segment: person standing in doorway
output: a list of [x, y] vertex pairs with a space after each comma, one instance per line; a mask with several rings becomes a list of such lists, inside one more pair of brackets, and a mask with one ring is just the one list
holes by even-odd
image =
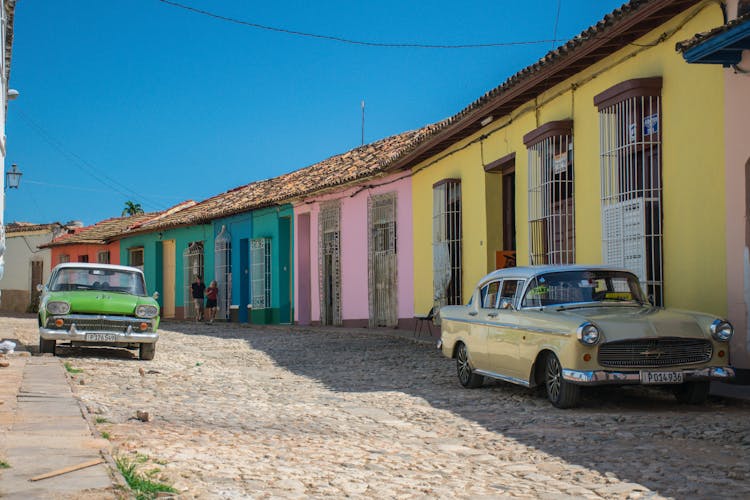
[[216, 314], [217, 310], [218, 294], [218, 288], [216, 280], [212, 280], [206, 290], [206, 306], [208, 322], [213, 324]]
[[204, 295], [206, 287], [199, 275], [196, 275], [192, 284], [192, 296], [194, 304], [195, 314], [195, 321], [203, 321], [203, 305]]

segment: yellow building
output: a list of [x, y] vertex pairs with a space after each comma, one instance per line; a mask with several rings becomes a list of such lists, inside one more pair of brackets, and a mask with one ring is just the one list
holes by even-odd
[[676, 43], [723, 22], [722, 8], [715, 2], [675, 0], [631, 1], [533, 65], [522, 70], [443, 123], [436, 131], [390, 162], [388, 169], [411, 171], [413, 196], [415, 312], [427, 311], [436, 303], [464, 303], [479, 278], [510, 259], [520, 265], [550, 263], [609, 263], [634, 270], [655, 304], [726, 315], [723, 78], [720, 67], [688, 65], [674, 48]]

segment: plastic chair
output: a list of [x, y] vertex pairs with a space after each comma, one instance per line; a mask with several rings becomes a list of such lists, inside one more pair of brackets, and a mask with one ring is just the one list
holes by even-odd
[[432, 307], [426, 315], [414, 315], [415, 324], [413, 337], [414, 336], [415, 338], [419, 337], [424, 329], [425, 323], [431, 338], [433, 334], [431, 326], [434, 315], [435, 307]]

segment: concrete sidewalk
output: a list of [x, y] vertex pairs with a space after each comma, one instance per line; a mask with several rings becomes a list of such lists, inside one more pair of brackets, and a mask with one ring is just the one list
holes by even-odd
[[10, 468], [0, 469], [0, 497], [13, 499], [46, 498], [104, 499], [118, 497], [114, 479], [106, 462], [46, 479], [30, 481], [32, 477], [66, 468], [99, 458], [109, 458], [108, 441], [101, 439], [95, 439], [87, 421], [84, 417], [78, 400], [72, 392], [62, 362], [57, 358], [49, 356], [30, 356], [27, 351], [7, 355], [10, 367], [0, 368], [0, 431], [0, 457]]

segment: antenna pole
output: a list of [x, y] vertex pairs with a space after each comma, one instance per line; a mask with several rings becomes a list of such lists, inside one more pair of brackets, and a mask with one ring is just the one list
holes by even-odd
[[365, 102], [363, 99], [361, 102], [362, 119], [361, 134], [361, 145], [364, 145], [364, 138], [365, 118]]

